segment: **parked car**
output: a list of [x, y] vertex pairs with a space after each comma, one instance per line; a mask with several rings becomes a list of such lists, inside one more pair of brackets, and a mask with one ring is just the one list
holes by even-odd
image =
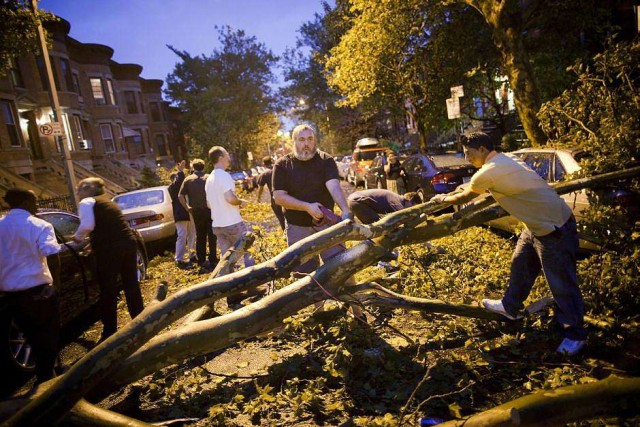
[[350, 155], [345, 155], [347, 156], [342, 156], [342, 159], [336, 161], [339, 177], [342, 179], [346, 179], [347, 176], [349, 171], [351, 160], [352, 162], [352, 156]]
[[468, 162], [461, 156], [456, 154], [448, 155], [436, 155], [430, 156], [422, 153], [418, 153], [410, 156], [405, 159], [402, 165], [405, 170], [406, 185], [407, 191], [416, 191], [422, 193], [424, 200], [437, 193], [447, 193], [453, 191], [461, 184], [468, 182], [477, 169]]
[[168, 191], [168, 186], [159, 186], [128, 192], [116, 196], [112, 199], [121, 209], [125, 218], [129, 223], [131, 227], [139, 232], [147, 245], [151, 243], [169, 240], [175, 238], [176, 230], [173, 214], [172, 203], [170, 195]]
[[[61, 266], [60, 283], [56, 283], [56, 289], [59, 295], [62, 328], [67, 328], [98, 301], [99, 291], [95, 273], [95, 261], [88, 238], [80, 243], [72, 242], [72, 236], [80, 225], [79, 217], [71, 212], [47, 209], [38, 211], [37, 216], [53, 225], [58, 242], [62, 244], [60, 255]], [[1, 319], [0, 324], [0, 368], [3, 373], [7, 372], [31, 372], [35, 371], [34, 357], [28, 339], [12, 319]], [[136, 255], [139, 281], [145, 277], [147, 266], [147, 254], [145, 245], [139, 233], [135, 231], [138, 246]]]
[[237, 188], [249, 192], [253, 190], [256, 186], [255, 181], [252, 176], [248, 175], [245, 171], [235, 171], [230, 173], [235, 183]]
[[364, 176], [367, 169], [375, 158], [384, 154], [387, 150], [386, 148], [381, 146], [378, 140], [374, 138], [363, 138], [356, 143], [356, 147], [352, 155], [352, 160], [349, 166], [349, 171], [346, 180], [355, 186], [364, 185]]
[[[548, 182], [552, 184], [565, 180], [566, 176], [581, 170], [580, 161], [587, 157], [587, 153], [581, 150], [546, 148], [526, 148], [510, 153], [520, 158], [533, 170]], [[596, 190], [597, 196], [623, 207], [627, 212], [631, 220], [640, 220], [640, 194], [634, 192], [619, 185], [608, 185]], [[573, 211], [578, 223], [583, 216], [583, 211], [590, 205], [590, 199], [594, 194], [585, 189], [578, 191], [561, 195], [561, 196]], [[507, 216], [486, 223], [495, 228], [513, 233], [520, 229], [520, 223], [515, 217]], [[599, 247], [588, 235], [580, 234], [580, 248], [593, 250]], [[462, 192], [468, 185], [462, 185], [457, 188]], [[458, 209], [462, 207], [453, 207]]]
[[377, 156], [372, 162], [370, 166], [367, 167], [364, 176], [364, 185], [365, 189], [371, 189], [375, 188], [380, 189], [386, 189], [386, 174], [384, 170], [384, 166], [386, 162], [386, 156]]

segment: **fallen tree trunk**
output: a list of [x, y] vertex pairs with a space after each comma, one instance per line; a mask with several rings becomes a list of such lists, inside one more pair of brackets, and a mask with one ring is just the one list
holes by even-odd
[[[465, 215], [457, 214], [442, 215], [436, 220], [427, 220], [426, 214], [437, 211], [443, 207], [432, 203], [426, 203], [387, 216], [368, 227], [345, 221], [297, 243], [272, 259], [250, 268], [198, 284], [151, 305], [116, 334], [91, 351], [65, 374], [52, 382], [48, 390], [28, 404], [7, 421], [7, 425], [27, 425], [50, 424], [58, 420], [85, 395], [99, 384], [110, 385], [104, 389], [110, 390], [170, 364], [194, 355], [192, 344], [200, 352], [209, 352], [274, 328], [286, 317], [318, 300], [325, 298], [318, 289], [317, 283], [330, 292], [338, 295], [343, 281], [357, 271], [384, 257], [391, 249], [397, 246], [422, 242], [452, 234], [461, 229], [480, 224], [507, 214], [501, 208], [494, 206], [480, 210], [476, 207], [465, 211]], [[295, 266], [327, 248], [346, 241], [368, 239], [335, 258], [308, 277], [294, 283], [288, 293], [277, 293], [266, 299], [231, 314], [180, 328], [178, 335], [173, 332], [159, 336], [140, 349], [145, 343], [168, 325], [196, 309], [235, 292], [250, 289], [274, 279], [288, 275]], [[572, 182], [558, 186], [558, 192], [568, 192], [589, 186], [640, 174], [640, 168]], [[214, 334], [218, 336], [215, 345], [198, 335]], [[275, 304], [273, 309], [266, 307], [267, 303]], [[256, 326], [250, 325], [247, 319], [251, 319]], [[211, 332], [206, 326], [220, 331]], [[427, 225], [417, 226], [426, 221]]]
[[446, 422], [438, 425], [444, 427], [457, 427], [526, 426], [555, 425], [609, 415], [624, 415], [631, 416], [640, 414], [640, 378], [623, 378], [611, 376], [603, 380], [591, 383], [557, 388], [552, 390], [543, 390], [533, 393], [503, 404], [478, 414], [463, 419]]

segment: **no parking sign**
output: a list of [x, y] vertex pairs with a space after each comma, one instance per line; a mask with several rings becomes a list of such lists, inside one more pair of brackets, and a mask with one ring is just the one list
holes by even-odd
[[49, 122], [51, 123], [46, 123], [38, 126], [39, 131], [41, 135], [46, 136], [63, 136], [61, 124], [56, 122]]

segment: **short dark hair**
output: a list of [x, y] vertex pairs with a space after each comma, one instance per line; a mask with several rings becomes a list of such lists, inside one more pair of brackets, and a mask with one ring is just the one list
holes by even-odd
[[204, 160], [200, 159], [197, 158], [197, 159], [192, 160], [191, 164], [192, 168], [196, 171], [203, 171], [205, 167], [205, 163]]
[[267, 167], [270, 166], [272, 166], [273, 162], [273, 161], [270, 156], [265, 156], [263, 159], [263, 165]]
[[409, 202], [413, 205], [415, 205], [423, 203], [422, 197], [421, 197], [420, 193], [416, 192], [408, 192], [403, 195], [405, 200]]
[[210, 149], [208, 154], [210, 159], [211, 163], [215, 165], [224, 154], [228, 152], [227, 151], [224, 147], [220, 146], [215, 146]]
[[494, 150], [494, 143], [492, 139], [486, 133], [482, 132], [473, 132], [469, 134], [462, 136], [461, 141], [462, 145], [473, 149], [477, 149], [480, 147], [484, 147], [490, 151]]
[[25, 203], [29, 201], [36, 201], [37, 197], [33, 191], [20, 188], [10, 188], [6, 193], [3, 198], [10, 208], [16, 208], [24, 206]]

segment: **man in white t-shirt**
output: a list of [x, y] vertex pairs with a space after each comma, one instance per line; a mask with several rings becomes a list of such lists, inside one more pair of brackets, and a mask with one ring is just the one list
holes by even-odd
[[555, 317], [563, 329], [565, 338], [557, 349], [558, 353], [577, 354], [583, 347], [586, 340], [586, 331], [583, 325], [584, 307], [582, 296], [577, 283], [576, 260], [578, 241], [575, 219], [570, 208], [549, 184], [517, 157], [496, 152], [491, 139], [485, 133], [478, 132], [465, 137], [462, 143], [467, 160], [479, 169], [472, 177], [468, 188], [461, 193], [436, 195], [431, 200], [439, 203], [462, 204], [467, 203], [482, 193], [489, 192], [500, 206], [523, 223], [526, 228], [520, 235], [513, 257], [508, 288], [501, 300], [483, 299], [483, 305], [487, 310], [498, 313], [512, 320], [520, 318], [518, 314], [530, 292], [536, 278], [542, 270], [546, 278], [557, 306]]
[[[240, 214], [240, 207], [248, 202], [236, 196], [234, 180], [226, 170], [231, 165], [230, 157], [226, 149], [220, 146], [213, 146], [209, 152], [209, 158], [214, 166], [205, 183], [206, 200], [211, 212], [213, 232], [216, 236], [222, 257], [248, 229]], [[251, 266], [255, 263], [251, 255], [245, 252], [244, 257], [245, 268]], [[227, 301], [232, 305], [239, 300], [232, 298]]]

